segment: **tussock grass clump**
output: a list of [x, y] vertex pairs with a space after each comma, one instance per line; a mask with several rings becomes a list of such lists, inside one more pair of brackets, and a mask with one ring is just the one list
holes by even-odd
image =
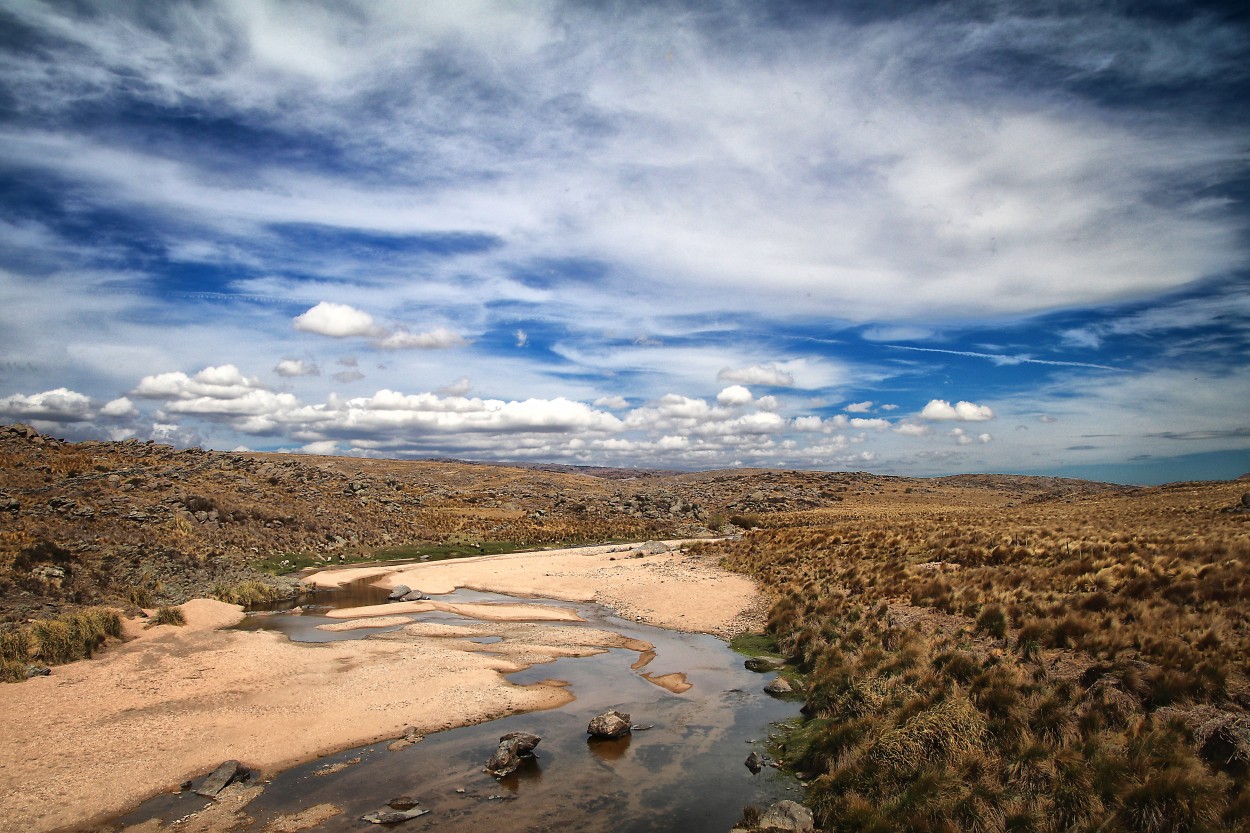
[[155, 615], [151, 617], [146, 626], [147, 628], [163, 625], [181, 626], [186, 624], [185, 616], [181, 608], [174, 606], [162, 606], [157, 610]]
[[27, 665], [36, 662], [46, 665], [59, 665], [90, 657], [109, 637], [118, 638], [122, 635], [121, 618], [117, 610], [106, 607], [91, 607], [65, 614], [54, 619], [43, 619], [20, 625], [11, 626], [0, 631], [0, 678], [9, 681], [24, 679]]
[[275, 586], [256, 580], [245, 580], [232, 585], [220, 585], [213, 590], [213, 597], [226, 603], [246, 606], [260, 602], [276, 599], [282, 597], [282, 590]]

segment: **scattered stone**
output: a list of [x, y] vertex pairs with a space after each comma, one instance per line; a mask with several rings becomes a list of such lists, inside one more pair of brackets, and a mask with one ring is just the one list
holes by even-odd
[[784, 800], [773, 805], [759, 818], [759, 829], [767, 833], [813, 833], [815, 829], [813, 816], [810, 810], [797, 802]]
[[751, 657], [746, 660], [744, 665], [747, 670], [760, 673], [771, 672], [779, 670], [785, 665], [785, 659], [766, 657]]
[[385, 808], [361, 816], [361, 820], [377, 824], [395, 824], [428, 814], [431, 810], [414, 808], [402, 811]]
[[388, 597], [388, 601], [397, 601], [402, 600], [404, 596], [411, 592], [411, 588], [403, 583], [393, 588]]
[[196, 794], [207, 797], [214, 798], [227, 786], [237, 780], [243, 780], [247, 774], [247, 770], [236, 760], [228, 760], [218, 766], [195, 791]]
[[593, 718], [588, 725], [587, 733], [594, 737], [607, 738], [617, 738], [631, 732], [632, 727], [630, 714], [614, 710], [610, 710]]
[[180, 791], [187, 791], [191, 790], [193, 785], [193, 781], [189, 780], [180, 783]]
[[786, 695], [794, 693], [794, 688], [786, 678], [780, 676], [765, 686], [764, 691], [771, 695], [777, 696]]
[[744, 763], [747, 768], [754, 774], [758, 774], [765, 766], [767, 762], [766, 758], [755, 751], [752, 751]]
[[397, 751], [421, 742], [425, 739], [416, 727], [412, 726], [406, 726], [400, 738], [390, 743], [387, 747], [389, 751]]
[[486, 764], [485, 771], [497, 777], [503, 777], [515, 771], [527, 760], [536, 757], [533, 750], [542, 741], [539, 736], [523, 732], [513, 732], [500, 737], [498, 748]]

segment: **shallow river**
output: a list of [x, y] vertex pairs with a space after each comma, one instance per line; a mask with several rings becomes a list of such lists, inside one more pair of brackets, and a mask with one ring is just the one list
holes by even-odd
[[[802, 800], [797, 781], [770, 767], [753, 776], [743, 763], [753, 749], [763, 755], [772, 724], [798, 715], [798, 703], [778, 701], [762, 691], [773, 676], [745, 671], [742, 657], [715, 637], [665, 630], [626, 620], [597, 605], [528, 599], [464, 590], [435, 598], [450, 602], [536, 602], [574, 609], [591, 626], [654, 644], [655, 658], [639, 669], [640, 653], [621, 649], [590, 657], [562, 659], [509, 675], [520, 686], [552, 678], [567, 681], [576, 701], [558, 709], [515, 716], [429, 735], [420, 743], [392, 752], [384, 743], [353, 749], [277, 774], [246, 811], [256, 822], [239, 831], [261, 831], [271, 819], [326, 802], [342, 807], [342, 813], [307, 830], [328, 832], [377, 829], [359, 819], [397, 795], [411, 795], [431, 814], [388, 828], [408, 833], [427, 831], [678, 831], [727, 833], [749, 803], [763, 807], [783, 798]], [[379, 630], [316, 631], [316, 625], [341, 621], [314, 614], [266, 613], [252, 615], [239, 627], [278, 629], [297, 642], [364, 638]], [[501, 735], [515, 730], [541, 735], [537, 760], [502, 781], [481, 771]], [[156, 815], [167, 821], [198, 810], [206, 802], [189, 793], [156, 797], [122, 821], [134, 824]], [[610, 708], [629, 713], [635, 726], [652, 726], [617, 741], [590, 741], [585, 731], [590, 718]], [[300, 603], [348, 607], [383, 602], [386, 592], [359, 584], [301, 599]], [[693, 687], [678, 695], [645, 680], [643, 672], [655, 676], [682, 671]], [[469, 622], [449, 613], [412, 614], [413, 621]]]

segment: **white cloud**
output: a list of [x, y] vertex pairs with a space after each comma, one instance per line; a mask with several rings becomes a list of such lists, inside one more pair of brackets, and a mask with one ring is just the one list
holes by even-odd
[[904, 422], [896, 425], [893, 429], [894, 433], [904, 436], [915, 437], [927, 436], [933, 433], [930, 426], [909, 422]]
[[602, 407], [614, 410], [618, 410], [628, 407], [628, 400], [622, 396], [616, 395], [605, 396], [600, 397], [592, 403], [597, 407]]
[[793, 374], [784, 370], [775, 363], [759, 364], [735, 368], [724, 368], [717, 375], [717, 380], [722, 381], [771, 386], [790, 387], [796, 383]]
[[126, 397], [120, 397], [110, 401], [100, 408], [100, 416], [116, 419], [122, 419], [138, 416], [139, 412], [131, 400]]
[[461, 335], [445, 327], [438, 327], [428, 332], [414, 333], [403, 330], [398, 330], [387, 335], [376, 342], [379, 348], [389, 350], [414, 349], [447, 349], [463, 346], [468, 343]]
[[814, 432], [821, 431], [823, 426], [822, 420], [817, 416], [804, 416], [793, 419], [793, 425], [795, 430], [803, 432]]
[[740, 406], [748, 404], [752, 402], [754, 398], [749, 389], [740, 385], [733, 385], [722, 390], [717, 396], [717, 400], [720, 404], [730, 406]]
[[889, 428], [891, 424], [889, 421], [881, 418], [850, 418], [850, 424], [853, 428], [879, 431], [883, 431]]
[[235, 365], [208, 367], [191, 377], [180, 371], [157, 374], [143, 377], [131, 394], [141, 398], [185, 400], [200, 398], [225, 399], [240, 398], [263, 388], [257, 379], [244, 377]]
[[0, 414], [19, 419], [33, 419], [57, 422], [74, 422], [87, 420], [92, 417], [90, 398], [78, 392], [62, 387], [56, 389], [30, 395], [14, 394], [0, 399]]
[[339, 444], [335, 441], [329, 439], [324, 441], [317, 441], [308, 443], [300, 447], [300, 452], [305, 454], [316, 455], [336, 455], [339, 451]]
[[466, 376], [462, 376], [450, 384], [439, 389], [439, 393], [452, 396], [464, 396], [473, 388], [470, 379]]
[[981, 405], [961, 400], [954, 405], [945, 400], [934, 399], [929, 402], [922, 411], [920, 415], [923, 419], [938, 421], [956, 420], [961, 421], [986, 421], [994, 418], [994, 412], [989, 406]]
[[293, 323], [296, 330], [337, 338], [378, 335], [379, 330], [372, 316], [365, 312], [348, 305], [332, 302], [322, 301], [295, 318]]
[[844, 410], [850, 413], [866, 413], [870, 412], [874, 403], [871, 401], [863, 401], [861, 402], [852, 403], [845, 406]]
[[518, 329], [514, 332], [515, 346], [519, 348], [527, 346], [529, 342], [529, 338], [527, 332], [522, 329]]
[[320, 374], [320, 370], [315, 362], [298, 359], [283, 359], [277, 363], [274, 370], [279, 376], [288, 377], [315, 376]]

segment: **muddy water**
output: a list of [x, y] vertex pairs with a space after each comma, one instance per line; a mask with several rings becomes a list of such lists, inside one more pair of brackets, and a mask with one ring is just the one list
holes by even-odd
[[[764, 807], [781, 798], [801, 798], [796, 781], [769, 767], [755, 776], [743, 764], [752, 749], [763, 754], [771, 724], [797, 715], [797, 703], [776, 701], [761, 690], [773, 676], [745, 671], [742, 658], [715, 637], [664, 630], [617, 618], [601, 606], [459, 591], [435, 598], [451, 602], [537, 602], [575, 609], [588, 626], [611, 630], [655, 645], [654, 656], [621, 649], [590, 657], [562, 659], [508, 676], [519, 685], [554, 679], [565, 681], [577, 700], [559, 709], [511, 717], [430, 735], [423, 742], [392, 752], [382, 743], [330, 756], [277, 775], [246, 811], [255, 821], [239, 831], [260, 831], [275, 818], [327, 802], [343, 809], [340, 814], [308, 829], [315, 831], [373, 830], [359, 819], [396, 795], [411, 795], [431, 813], [396, 827], [401, 831], [675, 831], [726, 833], [748, 803]], [[305, 610], [299, 614], [269, 613], [251, 616], [241, 627], [277, 629], [298, 641], [363, 638], [378, 630], [335, 632], [316, 631], [316, 624], [340, 621]], [[522, 730], [542, 736], [537, 759], [513, 775], [499, 781], [481, 770], [502, 734]], [[591, 741], [584, 732], [590, 719], [610, 707], [630, 713], [639, 730], [619, 741]], [[379, 590], [359, 585], [301, 600], [303, 604], [347, 606], [379, 603]], [[135, 823], [156, 814], [168, 820], [195, 810], [194, 799], [168, 795], [125, 820]], [[678, 695], [646, 679], [681, 672], [693, 687]], [[412, 615], [412, 620], [466, 622], [462, 617], [438, 612]]]

